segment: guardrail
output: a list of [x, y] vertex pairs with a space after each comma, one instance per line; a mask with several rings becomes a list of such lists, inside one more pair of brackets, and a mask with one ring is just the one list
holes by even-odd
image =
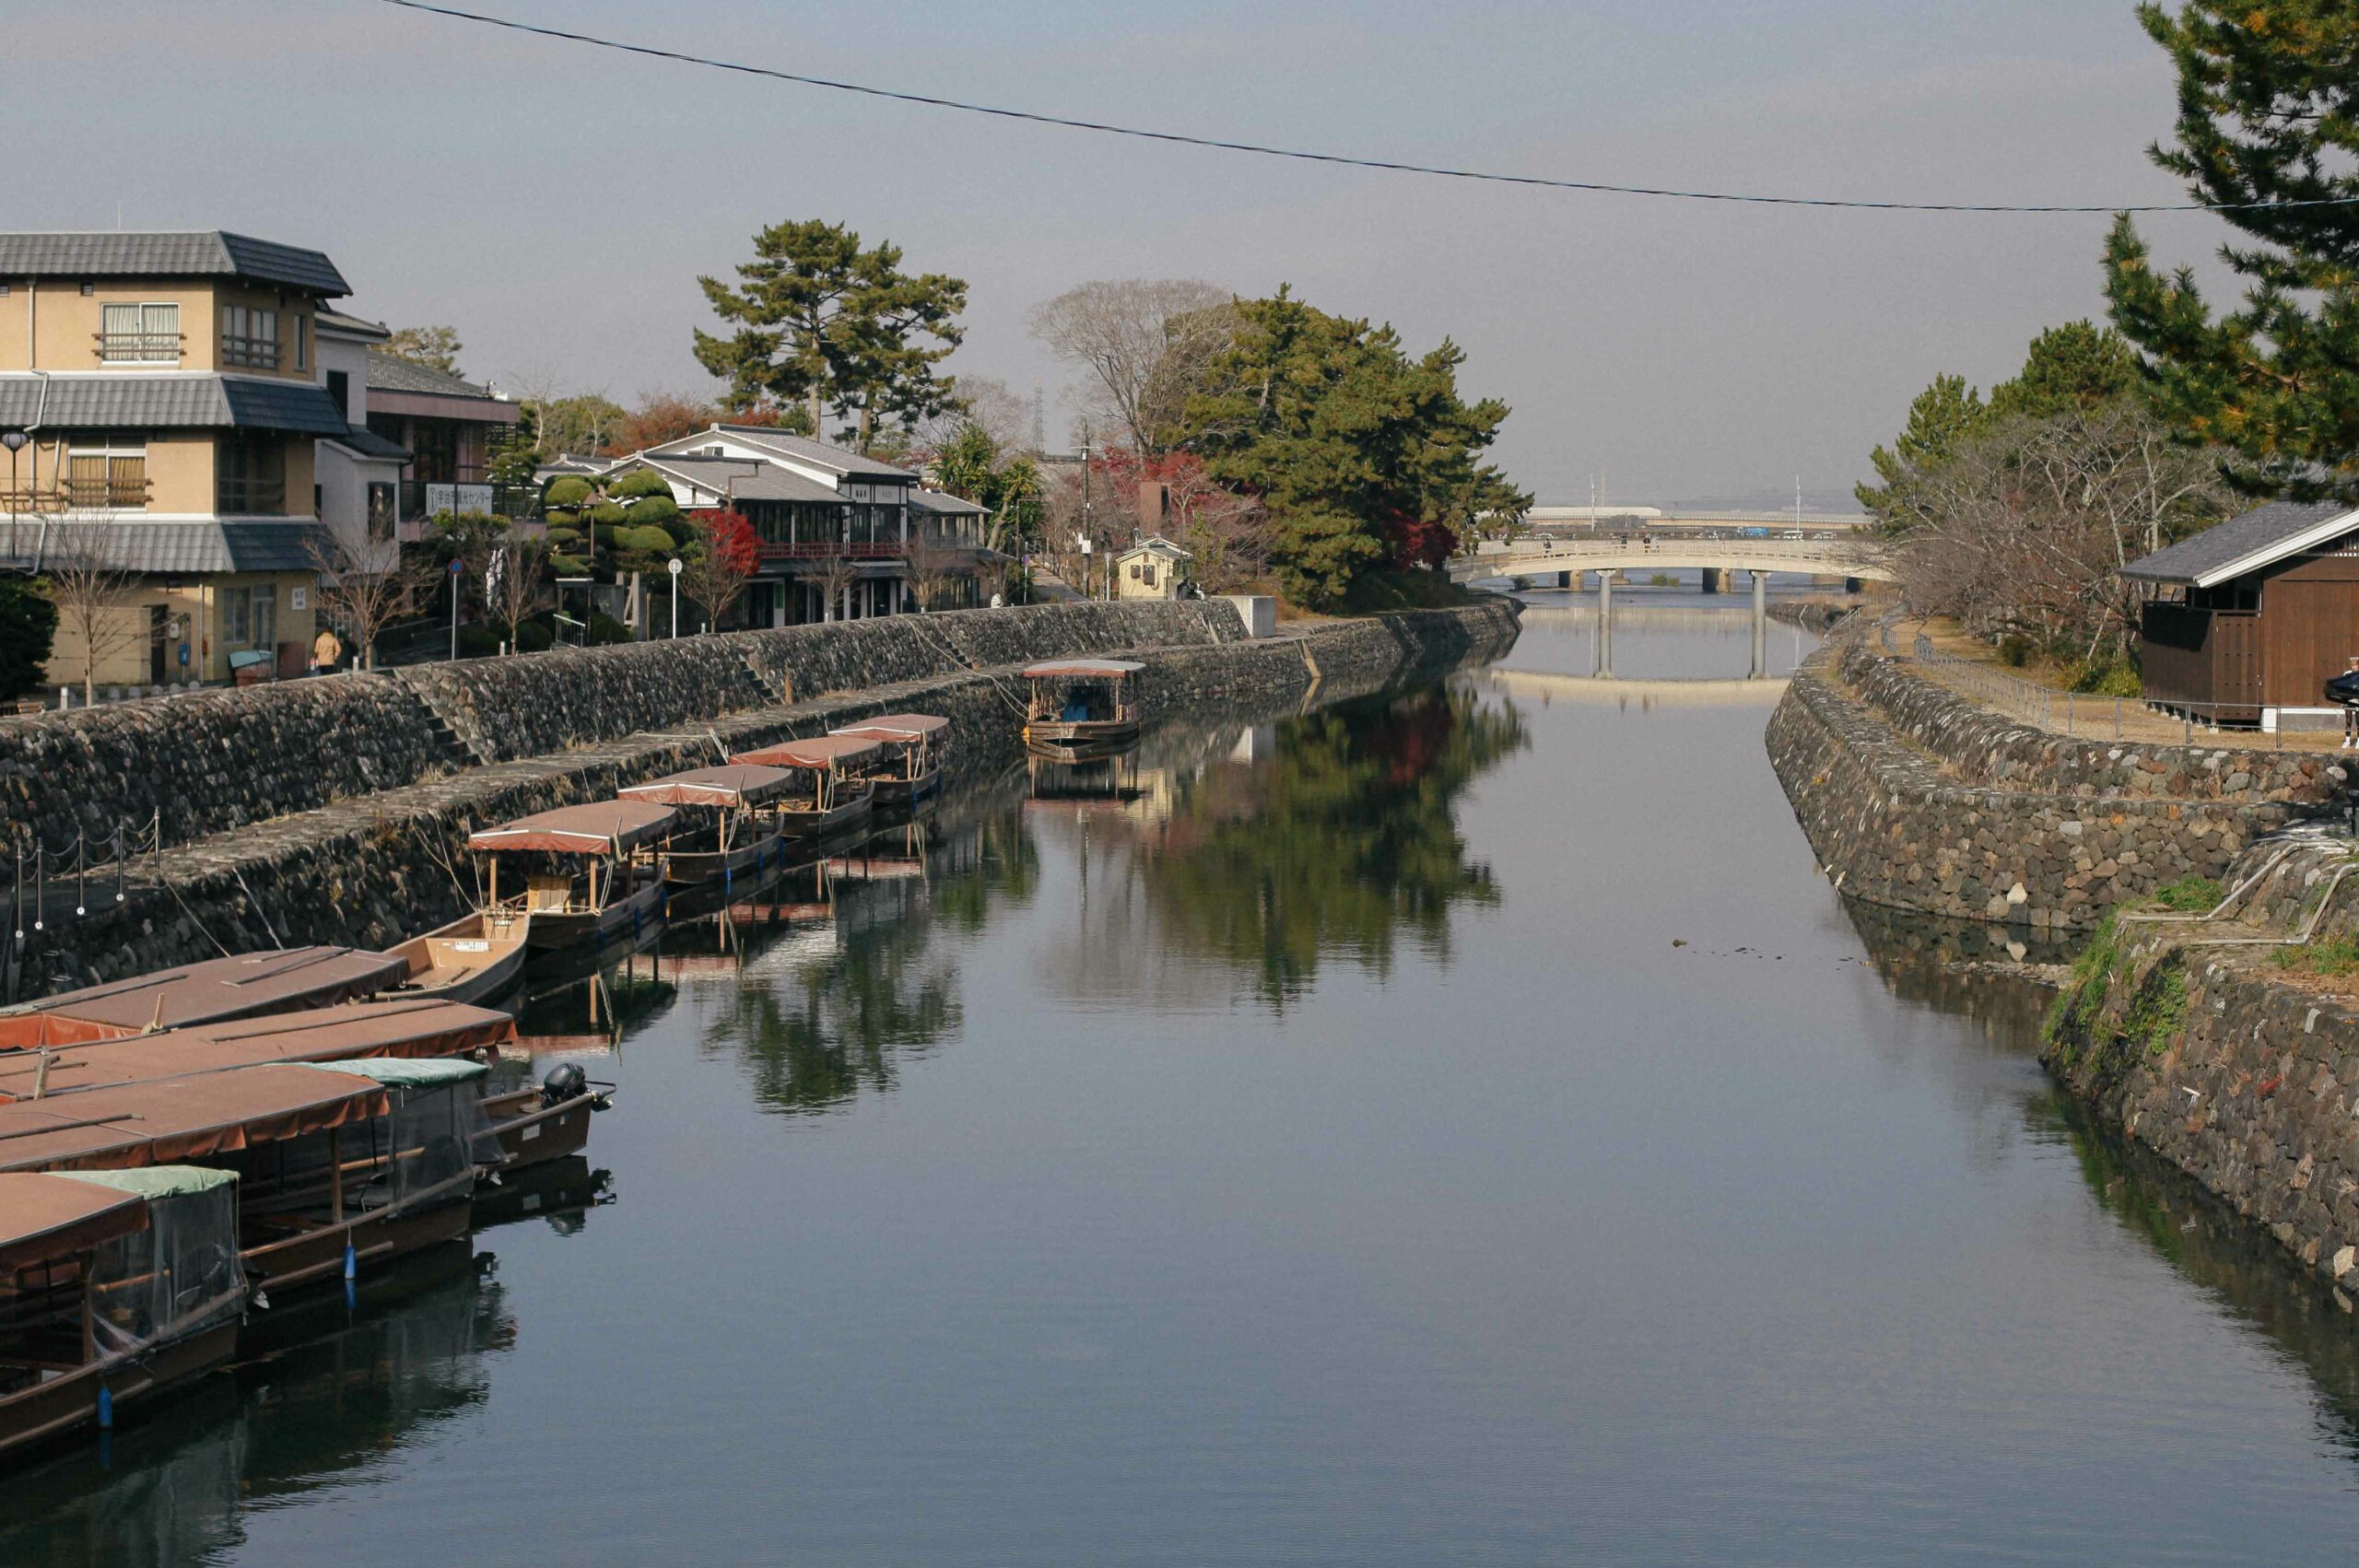
[[[1946, 684], [1999, 711], [2072, 738], [2123, 739], [2125, 713], [2146, 712], [2162, 720], [2177, 716], [2182, 729], [2181, 744], [2192, 744], [2197, 727], [2216, 735], [2228, 719], [2244, 720], [2253, 712], [2253, 704], [2173, 704], [2167, 710], [2137, 699], [2062, 691], [2003, 673], [1983, 662], [1938, 651], [1929, 637], [1919, 632], [1916, 638], [1911, 658], [1918, 663], [1944, 669]], [[2286, 750], [2284, 726], [2272, 731], [2248, 731], [2251, 739], [2237, 743], [2259, 746], [2263, 732], [2269, 734], [2276, 750]], [[1882, 640], [1890, 650], [1889, 628], [1885, 628]]]

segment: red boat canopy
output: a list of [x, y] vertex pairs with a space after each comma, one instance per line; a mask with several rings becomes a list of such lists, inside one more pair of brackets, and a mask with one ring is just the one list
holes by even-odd
[[560, 854], [596, 855], [619, 854], [670, 829], [675, 815], [670, 807], [637, 801], [617, 800], [553, 809], [472, 834], [467, 845], [475, 851], [534, 850]]
[[[59, 1043], [57, 1030], [45, 1038], [35, 1021], [39, 1016], [137, 1030], [171, 1027], [331, 1004], [388, 989], [406, 978], [406, 961], [382, 953], [335, 946], [307, 946], [200, 962], [55, 995], [29, 1004], [21, 1013], [0, 1020], [0, 1051]], [[92, 1029], [77, 1036], [87, 1039], [108, 1031]]]
[[1023, 672], [1027, 679], [1095, 678], [1101, 679], [1117, 679], [1144, 671], [1144, 663], [1116, 660], [1074, 659], [1048, 661], [1031, 666]]
[[25, 1099], [0, 1106], [0, 1171], [120, 1169], [188, 1162], [387, 1115], [389, 1101], [384, 1087], [370, 1081], [301, 1065], [267, 1065], [113, 1086], [36, 1101]]
[[733, 755], [732, 762], [774, 767], [825, 771], [833, 766], [851, 766], [879, 756], [884, 749], [877, 741], [841, 735], [831, 735], [802, 741], [790, 742]]
[[792, 773], [777, 767], [738, 763], [682, 772], [619, 790], [622, 799], [675, 806], [710, 806], [733, 809], [745, 807], [786, 792], [795, 782]]
[[442, 1057], [499, 1045], [514, 1037], [514, 1022], [508, 1014], [457, 1003], [415, 1000], [362, 1003], [65, 1047], [52, 1052], [45, 1078], [33, 1053], [0, 1056], [0, 1103], [28, 1099], [40, 1081], [47, 1095], [261, 1065], [380, 1057]]
[[88, 1250], [107, 1241], [148, 1228], [148, 1205], [142, 1196], [59, 1176], [41, 1174], [0, 1174], [0, 1276]]
[[909, 713], [883, 715], [856, 724], [840, 727], [829, 731], [834, 736], [879, 742], [906, 743], [936, 738], [949, 728], [949, 720], [940, 716]]

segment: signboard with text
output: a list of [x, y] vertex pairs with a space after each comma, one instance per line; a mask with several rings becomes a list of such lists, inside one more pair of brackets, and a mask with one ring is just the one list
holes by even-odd
[[489, 514], [493, 508], [493, 487], [487, 484], [427, 483], [424, 486], [426, 514], [430, 517], [446, 512], [461, 514], [470, 513]]

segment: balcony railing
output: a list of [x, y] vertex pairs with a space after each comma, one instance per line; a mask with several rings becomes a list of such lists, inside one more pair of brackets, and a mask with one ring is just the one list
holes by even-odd
[[789, 544], [764, 542], [759, 544], [759, 558], [765, 561], [797, 561], [838, 558], [861, 559], [896, 559], [907, 555], [907, 546], [897, 541], [861, 542], [819, 541]]
[[222, 514], [270, 516], [283, 515], [285, 511], [286, 486], [283, 478], [252, 479], [223, 477], [217, 480], [217, 510]]
[[144, 509], [148, 502], [149, 484], [144, 479], [67, 477], [60, 487], [65, 505], [68, 509]]
[[226, 366], [275, 370], [280, 367], [281, 346], [276, 339], [225, 334], [219, 341], [220, 362]]
[[182, 356], [184, 334], [179, 333], [120, 332], [114, 333], [101, 332], [95, 334], [100, 360], [104, 363], [177, 363]]

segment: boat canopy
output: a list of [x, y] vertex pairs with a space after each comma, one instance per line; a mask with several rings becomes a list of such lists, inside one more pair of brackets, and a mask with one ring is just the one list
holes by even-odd
[[320, 1071], [350, 1075], [388, 1086], [409, 1087], [436, 1087], [484, 1078], [489, 1071], [485, 1063], [456, 1058], [404, 1059], [371, 1058], [308, 1064]]
[[619, 790], [621, 798], [672, 806], [710, 806], [734, 810], [745, 807], [789, 791], [795, 780], [792, 772], [773, 766], [734, 763], [681, 772]]
[[790, 742], [733, 755], [732, 762], [774, 767], [824, 771], [835, 766], [849, 766], [878, 757], [885, 748], [876, 740], [830, 734], [804, 741]]
[[336, 1128], [386, 1114], [390, 1102], [381, 1085], [304, 1065], [266, 1065], [94, 1089], [76, 1094], [0, 1105], [0, 1171], [119, 1169], [184, 1162]]
[[40, 1030], [30, 1017], [42, 1016], [135, 1029], [165, 1028], [338, 1002], [395, 987], [406, 977], [406, 961], [381, 953], [338, 946], [317, 945], [221, 958], [154, 972], [41, 999], [0, 1020], [0, 1050], [36, 1047], [59, 1041], [30, 1037]]
[[1051, 679], [1117, 679], [1142, 672], [1146, 666], [1140, 662], [1106, 659], [1072, 659], [1047, 661], [1030, 666], [1023, 672], [1026, 678], [1034, 680]]
[[330, 1061], [356, 1058], [436, 1058], [502, 1044], [514, 1037], [514, 1022], [508, 1014], [457, 1003], [415, 1000], [359, 1003], [68, 1046], [50, 1053], [45, 1076], [38, 1057], [27, 1052], [0, 1055], [0, 1103], [29, 1097], [40, 1083], [45, 1095], [273, 1063]]
[[239, 1178], [237, 1172], [199, 1166], [167, 1164], [135, 1169], [63, 1172], [55, 1173], [60, 1179], [77, 1181], [152, 1200], [211, 1191], [235, 1183]]
[[88, 1251], [108, 1241], [146, 1229], [149, 1222], [147, 1204], [139, 1195], [83, 1183], [57, 1174], [0, 1174], [0, 1275]]
[[497, 827], [478, 830], [469, 836], [468, 848], [475, 851], [534, 850], [562, 854], [593, 855], [620, 854], [671, 829], [675, 814], [670, 807], [640, 801], [619, 800], [557, 808], [521, 818]]
[[945, 717], [925, 714], [904, 713], [884, 715], [855, 724], [839, 727], [829, 731], [834, 736], [886, 743], [906, 743], [936, 739], [948, 730], [950, 721]]

